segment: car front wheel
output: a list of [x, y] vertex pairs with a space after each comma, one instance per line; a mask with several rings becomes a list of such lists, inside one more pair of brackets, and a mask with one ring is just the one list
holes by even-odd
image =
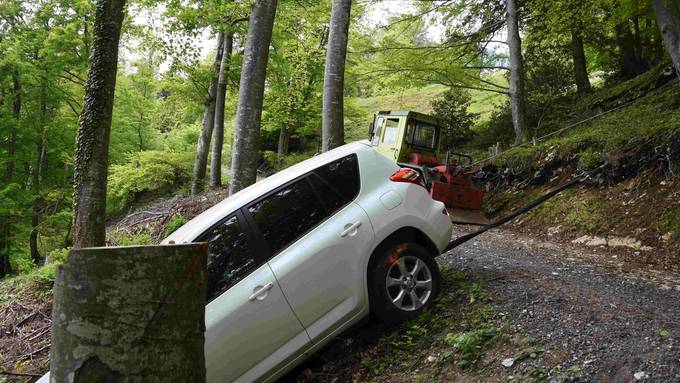
[[421, 246], [411, 243], [397, 244], [389, 249], [378, 259], [373, 264], [369, 271], [370, 285], [369, 289], [371, 310], [378, 318], [389, 323], [398, 323], [412, 319], [431, 306], [440, 289], [440, 276], [437, 264], [430, 254]]

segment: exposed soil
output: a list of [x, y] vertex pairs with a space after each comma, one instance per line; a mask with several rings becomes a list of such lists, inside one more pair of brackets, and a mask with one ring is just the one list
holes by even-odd
[[[476, 369], [460, 370], [456, 365], [432, 363], [422, 356], [406, 375], [403, 370], [391, 374], [388, 368], [376, 375], [360, 361], [373, 349], [381, 349], [382, 358], [389, 357], [390, 349], [381, 344], [396, 336], [403, 336], [403, 332], [369, 322], [350, 332], [327, 347], [294, 373], [284, 379], [306, 382], [377, 381], [523, 381], [577, 382], [680, 382], [680, 275], [634, 267], [622, 268], [618, 261], [620, 248], [598, 248], [545, 242], [508, 229], [489, 232], [439, 258], [442, 270], [464, 271], [467, 279], [481, 281], [489, 296], [494, 318], [503, 317], [508, 339], [489, 348]], [[440, 342], [434, 341], [418, 350], [417, 354], [438, 356], [445, 352]], [[426, 379], [419, 379], [423, 371], [441, 369]], [[512, 367], [505, 367], [500, 363], [507, 358], [514, 358]], [[346, 340], [364, 339], [358, 349]], [[529, 352], [518, 352], [530, 345]]]

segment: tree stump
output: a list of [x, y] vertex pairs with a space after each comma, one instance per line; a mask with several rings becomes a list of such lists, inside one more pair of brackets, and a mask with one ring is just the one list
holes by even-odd
[[97, 248], [86, 248], [71, 251], [65, 264], [57, 270], [54, 292], [50, 383], [173, 382], [205, 382], [204, 323], [206, 288], [206, 244]]

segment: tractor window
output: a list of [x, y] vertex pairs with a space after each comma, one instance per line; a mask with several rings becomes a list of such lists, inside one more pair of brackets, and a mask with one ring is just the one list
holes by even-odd
[[436, 147], [438, 136], [437, 128], [436, 127], [417, 120], [411, 120], [409, 126], [409, 137], [411, 137], [411, 144], [417, 146], [430, 149], [436, 149]]
[[388, 118], [385, 126], [385, 130], [383, 138], [383, 143], [392, 146], [396, 144], [399, 130], [399, 119]]
[[371, 145], [376, 146], [378, 145], [381, 136], [382, 130], [382, 126], [384, 121], [383, 117], [378, 117], [373, 128], [374, 129], [372, 138], [371, 139]]

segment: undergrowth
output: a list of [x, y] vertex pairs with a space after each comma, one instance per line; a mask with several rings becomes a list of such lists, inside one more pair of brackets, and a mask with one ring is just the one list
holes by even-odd
[[[417, 318], [386, 334], [378, 341], [378, 345], [360, 353], [361, 364], [371, 376], [403, 376], [417, 370], [422, 371], [414, 377], [415, 381], [435, 381], [443, 370], [452, 368], [467, 372], [474, 371], [489, 348], [495, 344], [503, 344], [509, 340], [502, 330], [505, 326], [504, 319], [495, 315], [490, 307], [489, 298], [484, 288], [479, 282], [471, 281], [466, 273], [442, 268], [442, 293], [432, 309], [423, 313]], [[425, 364], [433, 364], [426, 368]]]

